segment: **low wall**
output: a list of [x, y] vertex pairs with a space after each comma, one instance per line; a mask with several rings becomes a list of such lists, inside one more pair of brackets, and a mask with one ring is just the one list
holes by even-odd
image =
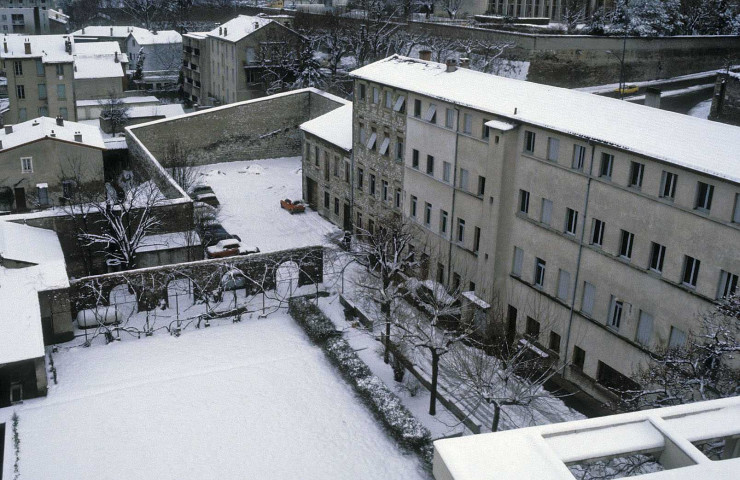
[[[304, 122], [328, 112], [346, 103], [340, 98], [315, 89], [309, 88], [236, 103], [126, 128], [132, 158], [152, 156], [162, 162], [168, 146], [175, 142], [188, 154], [188, 159], [197, 165], [233, 161], [301, 155], [301, 130], [297, 127]], [[131, 148], [132, 143], [138, 144], [138, 148]]]

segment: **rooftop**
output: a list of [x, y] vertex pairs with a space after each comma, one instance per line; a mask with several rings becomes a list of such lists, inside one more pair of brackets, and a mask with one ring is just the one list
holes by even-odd
[[232, 42], [236, 42], [249, 35], [268, 24], [272, 22], [272, 20], [256, 16], [239, 15], [235, 18], [208, 32], [208, 35], [214, 37]]
[[348, 103], [325, 114], [304, 123], [300, 126], [303, 131], [316, 136], [330, 143], [339, 147], [348, 152], [352, 150], [352, 102]]
[[368, 80], [500, 116], [509, 121], [529, 124], [577, 136], [731, 181], [740, 184], [740, 162], [736, 159], [740, 148], [740, 128], [697, 118], [582, 92], [487, 74], [463, 68], [448, 73], [444, 64], [395, 55], [356, 70], [351, 75], [356, 78]]
[[136, 31], [141, 31], [146, 32], [147, 30], [143, 28], [131, 26], [87, 26], [72, 33], [76, 36], [95, 37], [127, 38], [130, 33]]
[[[135, 104], [159, 104], [161, 103], [157, 97], [153, 96], [133, 96], [129, 97], [124, 97], [118, 98], [121, 102], [132, 105]], [[90, 100], [80, 100], [76, 101], [76, 106], [79, 107], [96, 106], [100, 105], [106, 101], [103, 99], [92, 99]]]
[[74, 79], [90, 79], [123, 77], [125, 75], [123, 65], [128, 62], [128, 57], [120, 52], [120, 48], [118, 42], [97, 42], [93, 43], [83, 43], [75, 45], [74, 66]]
[[[45, 138], [51, 138], [72, 143], [77, 143], [101, 149], [106, 149], [99, 128], [80, 123], [64, 120], [62, 126], [58, 125], [56, 120], [48, 117], [40, 117], [35, 119], [13, 125], [11, 133], [6, 133], [6, 129], [0, 130], [0, 137], [1, 147], [0, 152]], [[75, 141], [75, 133], [79, 133], [83, 136], [81, 142]]]
[[0, 220], [0, 258], [28, 264], [26, 268], [6, 268], [0, 264], [0, 305], [15, 305], [14, 309], [0, 311], [0, 364], [36, 358], [44, 356], [44, 348], [38, 292], [44, 290], [67, 287], [69, 285], [66, 272], [66, 266], [57, 234], [53, 231]]
[[182, 104], [159, 104], [157, 105], [132, 105], [128, 113], [130, 118], [143, 118], [159, 116], [167, 118], [185, 114]]
[[182, 38], [180, 34], [173, 30], [168, 30], [150, 31], [143, 29], [136, 29], [130, 34], [139, 45], [173, 44], [182, 43]]
[[[67, 52], [66, 47], [66, 42], [69, 38], [73, 43], [73, 38], [69, 35], [3, 35], [2, 38], [3, 45], [0, 49], [0, 58], [41, 58], [44, 63], [67, 63], [73, 61], [72, 54]], [[30, 53], [26, 53], [26, 42], [30, 43]]]

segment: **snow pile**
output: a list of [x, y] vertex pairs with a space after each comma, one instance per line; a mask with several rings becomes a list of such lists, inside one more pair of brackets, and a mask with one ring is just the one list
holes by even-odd
[[265, 168], [260, 165], [250, 165], [246, 167], [239, 170], [238, 169], [238, 173], [257, 175], [264, 173], [265, 169]]
[[214, 169], [209, 171], [200, 173], [201, 176], [210, 176], [225, 175], [227, 174], [218, 169]]

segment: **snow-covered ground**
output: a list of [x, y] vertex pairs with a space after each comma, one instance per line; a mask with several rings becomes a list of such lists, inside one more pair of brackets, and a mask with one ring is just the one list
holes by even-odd
[[[26, 401], [22, 405], [0, 409], [0, 422], [9, 421], [13, 412], [18, 412], [20, 442], [20, 479], [64, 478], [93, 478], [118, 479], [141, 478], [175, 479], [232, 478], [307, 479], [427, 479], [415, 456], [403, 455], [329, 363], [288, 315], [277, 313], [265, 319], [252, 319], [241, 323], [185, 332], [180, 338], [161, 333], [145, 339], [81, 348], [62, 348], [54, 356], [60, 384], [51, 386], [48, 397]], [[4, 478], [12, 478], [13, 460], [6, 458]]]
[[712, 103], [712, 99], [708, 99], [710, 100], [705, 100], [699, 103], [695, 106], [689, 110], [688, 115], [704, 119], [708, 119], [710, 112]]
[[280, 208], [280, 200], [288, 198], [293, 200], [302, 198], [302, 181], [301, 156], [281, 158], [212, 164], [200, 167], [201, 174], [198, 181], [210, 185], [216, 194], [221, 204], [221, 222], [229, 233], [238, 235], [244, 243], [259, 247], [262, 252], [267, 252], [312, 245], [320, 245], [326, 243], [325, 234], [336, 229], [333, 225], [321, 218], [316, 212], [306, 209], [306, 213], [292, 215], [287, 211]]

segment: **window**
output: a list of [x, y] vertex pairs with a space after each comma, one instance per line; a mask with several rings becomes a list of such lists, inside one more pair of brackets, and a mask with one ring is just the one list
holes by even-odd
[[331, 204], [330, 201], [330, 196], [328, 192], [324, 192], [324, 207], [325, 209], [329, 209]]
[[372, 130], [371, 128], [371, 133], [370, 137], [367, 142], [366, 146], [368, 150], [372, 150], [375, 148], [377, 137], [377, 133], [374, 128]]
[[59, 100], [66, 100], [66, 85], [64, 84], [58, 84], [57, 87], [57, 96]]
[[318, 146], [315, 146], [314, 149], [314, 163], [316, 167], [319, 167], [320, 165], [320, 151]]
[[324, 168], [324, 180], [328, 182], [330, 179], [330, 166], [329, 153], [325, 151], [324, 154], [324, 164], [323, 162]]
[[60, 107], [59, 111], [59, 115], [65, 120], [68, 120], [68, 109], [65, 107]]
[[584, 369], [586, 352], [578, 346], [574, 346], [573, 353], [573, 366], [578, 369], [582, 371]]
[[416, 217], [417, 203], [417, 197], [412, 195], [411, 197], [410, 206], [410, 216], [415, 218]]
[[64, 74], [64, 65], [62, 64], [56, 64], [56, 75], [59, 76], [63, 76]]
[[732, 221], [735, 223], [740, 223], [740, 194], [736, 194], [735, 197], [735, 203], [733, 216]]
[[364, 172], [363, 168], [358, 168], [357, 182], [357, 186], [359, 190], [363, 191], [364, 177]]
[[448, 162], [444, 161], [443, 164], [443, 181], [449, 183], [451, 182], [451, 164]]
[[601, 162], [600, 167], [599, 176], [603, 178], [611, 179], [613, 167], [614, 157], [612, 154], [602, 153], [601, 158]]
[[663, 170], [662, 175], [660, 190], [660, 197], [672, 200], [675, 199], [675, 195], [677, 179], [677, 175]]
[[361, 122], [359, 125], [359, 135], [360, 143], [364, 146], [366, 143], [367, 138], [365, 128], [364, 130], [364, 126]]
[[559, 353], [560, 351], [561, 338], [560, 335], [555, 332], [551, 331], [550, 334], [548, 348], [554, 352]]
[[35, 62], [36, 66], [37, 75], [40, 76], [44, 76], [45, 72], [44, 71], [44, 66], [42, 61], [37, 59]]
[[443, 264], [438, 262], [437, 269], [437, 281], [438, 283], [444, 285], [445, 268]]
[[20, 99], [25, 99], [25, 90], [24, 85], [18, 85], [16, 86], [16, 90], [17, 98]]
[[392, 92], [387, 91], [384, 93], [385, 99], [385, 108], [386, 108], [390, 109], [392, 106]]
[[395, 192], [395, 208], [400, 209], [401, 207], [401, 189], [399, 188], [397, 188]]
[[434, 104], [430, 104], [425, 113], [423, 119], [424, 120], [431, 123], [436, 123], [436, 105]]
[[534, 153], [535, 143], [535, 133], [530, 131], [525, 131], [525, 136], [524, 151], [528, 153]]
[[403, 96], [398, 96], [394, 105], [393, 110], [400, 113], [404, 113], [405, 111], [405, 97]]
[[695, 202], [695, 209], [707, 212], [711, 209], [711, 206], [714, 186], [707, 184], [703, 182], [697, 182], [697, 192]]
[[592, 222], [591, 245], [602, 247], [605, 228], [605, 222], [598, 219], [594, 218]]
[[33, 173], [33, 166], [32, 157], [24, 157], [22, 158], [21, 159], [21, 172], [24, 173]]
[[552, 208], [553, 204], [551, 200], [543, 198], [541, 208], [541, 216], [540, 221], [544, 224], [549, 226], [551, 223]]
[[424, 217], [424, 222], [427, 227], [429, 227], [431, 223], [431, 217], [432, 205], [427, 202], [425, 202]]
[[478, 254], [480, 247], [481, 234], [481, 230], [480, 228], [476, 226], [474, 230], [474, 234], [473, 251]]
[[567, 208], [566, 213], [565, 226], [564, 230], [566, 234], [575, 235], [576, 233], [578, 218], [578, 212], [572, 209]]
[[619, 253], [620, 257], [627, 259], [631, 259], [632, 250], [634, 238], [634, 234], [624, 230], [621, 230], [621, 235], [620, 248]]
[[454, 124], [455, 113], [453, 109], [447, 108], [446, 110], [445, 123], [445, 127], [452, 129], [455, 125]]
[[658, 243], [652, 242], [651, 245], [651, 250], [649, 268], [653, 271], [657, 273], [661, 273], [662, 272], [665, 255], [666, 247]]
[[530, 195], [528, 191], [522, 190], [520, 188], [519, 195], [519, 212], [521, 213], [528, 214], [529, 205], [529, 201]]
[[610, 298], [610, 304], [608, 320], [607, 325], [617, 330], [619, 329], [624, 306], [623, 302], [612, 295]]
[[451, 289], [456, 292], [459, 291], [460, 286], [461, 282], [461, 278], [459, 274], [457, 272], [453, 272], [453, 275], [451, 285]]
[[372, 234], [376, 233], [375, 232], [375, 223], [373, 219], [372, 218], [368, 220], [368, 231]]
[[349, 160], [345, 159], [344, 164], [344, 179], [346, 183], [350, 183], [351, 169], [350, 163]]
[[535, 286], [539, 287], [543, 287], [545, 278], [546, 268], [546, 262], [539, 258], [535, 258], [535, 265], [534, 282]]
[[47, 117], [49, 116], [48, 107], [44, 106], [40, 107], [39, 107], [38, 111], [39, 113], [39, 117]]
[[569, 292], [570, 284], [570, 273], [562, 269], [559, 270], [558, 285], [557, 296], [562, 300], [567, 301]]
[[373, 87], [373, 103], [375, 104], [379, 104], [380, 100], [380, 96], [379, 91], [377, 87]]
[[548, 160], [556, 162], [559, 156], [559, 139], [551, 137], [548, 138], [547, 157]]
[[383, 140], [380, 147], [379, 153], [384, 156], [388, 156], [389, 154], [390, 137], [386, 135]]
[[697, 281], [700, 264], [700, 261], [694, 258], [689, 256], [684, 256], [684, 264], [682, 282], [684, 285], [692, 288], [696, 288]]
[[471, 281], [469, 283], [469, 291], [474, 292], [475, 292], [476, 288], [476, 286], [475, 282]]
[[19, 122], [22, 122], [27, 120], [27, 112], [26, 108], [19, 108], [18, 113]]
[[20, 61], [14, 61], [14, 72], [16, 76], [22, 76], [23, 74], [22, 62]]
[[421, 116], [421, 100], [417, 99], [415, 99], [414, 102], [414, 117], [418, 117], [417, 118]]
[[485, 184], [486, 180], [484, 176], [479, 176], [478, 179], [478, 188], [477, 195], [482, 197], [485, 193]]
[[635, 339], [637, 342], [645, 346], [649, 346], [651, 339], [653, 327], [653, 316], [646, 312], [641, 310], [638, 322], [638, 326]]
[[463, 133], [467, 134], [471, 134], [472, 132], [472, 115], [465, 112], [464, 117]]
[[446, 236], [447, 232], [448, 218], [448, 212], [444, 210], [440, 210], [440, 233]]
[[356, 229], [358, 230], [362, 229], [362, 213], [358, 212], [356, 216]]
[[733, 295], [737, 291], [738, 279], [738, 275], [728, 272], [724, 270], [721, 270], [720, 279], [717, 295], [717, 298], [720, 299], [728, 297]]
[[581, 312], [589, 316], [593, 315], [593, 311], [595, 300], [596, 290], [595, 286], [589, 283], [584, 281], [583, 292], [582, 297]]
[[48, 188], [48, 184], [37, 184], [37, 198], [39, 206], [44, 206], [49, 205]]
[[457, 225], [457, 241], [461, 243], [464, 242], [465, 224], [465, 220], [460, 218], [458, 218]]
[[371, 174], [370, 177], [370, 194], [374, 196], [376, 193], [376, 176], [373, 174]]
[[490, 128], [486, 125], [485, 125], [488, 120], [484, 119], [483, 118], [482, 133], [482, 139], [487, 140], [490, 138]]
[[382, 200], [386, 202], [389, 198], [388, 192], [389, 188], [389, 186], [388, 181], [384, 180], [382, 180]]
[[521, 276], [523, 260], [523, 250], [517, 247], [514, 247], [513, 263], [512, 268], [512, 274], [516, 276]]
[[540, 323], [531, 317], [527, 317], [526, 328], [526, 335], [530, 337], [535, 340], [537, 340], [539, 336], [540, 332]]
[[363, 84], [359, 84], [359, 96], [360, 100], [366, 100], [366, 86]]
[[460, 171], [460, 188], [465, 191], [469, 191], [469, 173], [467, 169], [461, 168]]
[[676, 349], [684, 347], [686, 340], [686, 333], [682, 330], [672, 326], [670, 332], [668, 348], [672, 349]]
[[338, 177], [339, 177], [339, 157], [335, 156], [333, 160], [333, 176]]
[[396, 160], [398, 161], [402, 161], [404, 156], [404, 142], [402, 138], [401, 137], [397, 137], [396, 144]]
[[426, 169], [426, 173], [433, 176], [434, 174], [434, 157], [431, 155], [427, 155]]
[[13, 404], [18, 403], [23, 401], [23, 387], [21, 383], [14, 382], [10, 386], [10, 403]]
[[418, 169], [419, 167], [419, 151], [413, 148], [412, 153], [412, 168]]
[[47, 92], [46, 85], [44, 84], [38, 84], [38, 96], [39, 100], [43, 100], [47, 99]]
[[574, 145], [572, 164], [572, 168], [578, 170], [582, 171], [585, 161], [586, 151], [586, 147], [579, 145]]
[[629, 186], [633, 188], [640, 189], [642, 185], [644, 172], [644, 164], [632, 161], [630, 168], [630, 173]]

